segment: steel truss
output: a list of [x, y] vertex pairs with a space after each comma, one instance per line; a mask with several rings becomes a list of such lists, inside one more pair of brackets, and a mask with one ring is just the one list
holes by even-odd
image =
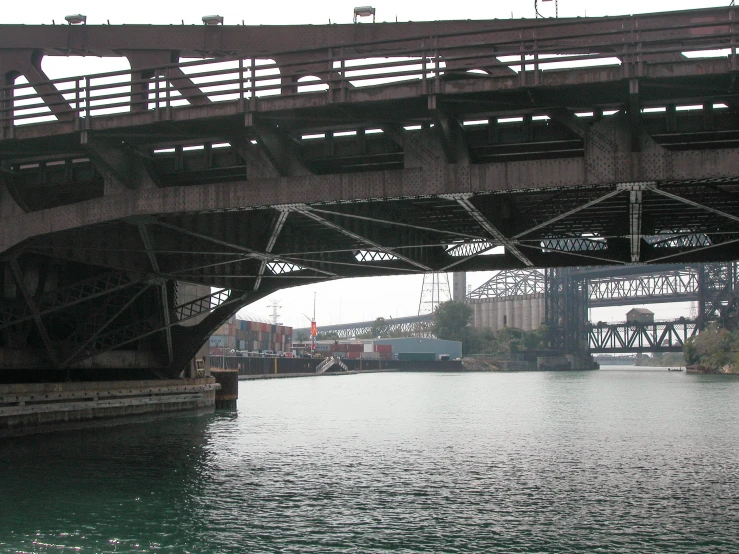
[[[680, 350], [684, 341], [703, 330], [709, 322], [718, 321], [726, 328], [736, 328], [739, 324], [739, 282], [736, 262], [725, 263], [697, 264], [681, 268], [672, 268], [665, 270], [641, 268], [630, 275], [608, 275], [609, 270], [597, 270], [555, 269], [547, 271], [547, 323], [554, 329], [555, 345], [566, 350], [603, 349], [598, 351], [621, 352], [650, 350], [659, 351]], [[632, 303], [698, 300], [699, 310], [697, 319], [672, 322], [659, 322], [646, 326], [623, 324], [593, 326], [587, 322], [587, 307], [595, 305], [615, 305]], [[612, 273], [626, 270], [612, 269]], [[652, 272], [646, 275], [637, 272]]]
[[[429, 335], [433, 320], [433, 314], [425, 314], [425, 315], [397, 318], [386, 319], [382, 324], [382, 334], [401, 333], [405, 333], [415, 336], [425, 336]], [[335, 333], [340, 339], [347, 339], [370, 333], [377, 326], [377, 321], [366, 321], [348, 324], [323, 326], [318, 329], [320, 334]], [[308, 336], [310, 328], [295, 328], [293, 332], [294, 339], [300, 335]]]
[[536, 269], [523, 269], [521, 270], [507, 270], [499, 272], [484, 284], [473, 291], [468, 295], [468, 299], [480, 299], [507, 298], [519, 296], [525, 296], [544, 293], [546, 289], [545, 284], [545, 275], [544, 270]]
[[[431, 23], [379, 28], [371, 43], [352, 43], [354, 30], [327, 26], [324, 46], [316, 47], [294, 28], [262, 36], [256, 46], [248, 28], [243, 42], [228, 51], [233, 69], [222, 69], [224, 51], [192, 51], [178, 42], [198, 29], [178, 30], [162, 51], [157, 45], [125, 47], [126, 41], [147, 41], [123, 27], [91, 31], [78, 55], [128, 53], [131, 71], [48, 81], [38, 66], [39, 55], [59, 53], [73, 27], [52, 38], [46, 29], [4, 28], [6, 74], [29, 72], [26, 82], [0, 87], [0, 187], [5, 225], [0, 240], [3, 298], [0, 307], [0, 347], [35, 356], [38, 368], [71, 366], [114, 349], [145, 352], [176, 376], [185, 365], [178, 360], [241, 304], [283, 287], [338, 278], [448, 271], [503, 270], [599, 264], [691, 263], [739, 258], [739, 129], [731, 92], [739, 54], [704, 60], [683, 60], [686, 50], [727, 49], [739, 38], [733, 7], [643, 16], [549, 22], [470, 22], [453, 29]], [[574, 270], [553, 270], [520, 284], [504, 275], [477, 295], [547, 293], [547, 313], [562, 345], [583, 349], [585, 312], [591, 290]], [[698, 272], [702, 321], [734, 318], [736, 270], [706, 267]], [[686, 292], [693, 282], [666, 276], [659, 282], [609, 284], [603, 298], [669, 296]], [[223, 298], [180, 305], [176, 299], [177, 281], [221, 289]], [[553, 62], [609, 63], [616, 55], [620, 65], [549, 71]], [[320, 78], [326, 88], [305, 95], [296, 81], [308, 74]], [[167, 63], [186, 52], [212, 59], [180, 64]], [[177, 323], [209, 313], [200, 324], [191, 333]], [[676, 114], [676, 106], [699, 103], [704, 109]], [[641, 102], [666, 111], [656, 116], [643, 113]], [[256, 70], [255, 54], [274, 60]], [[385, 76], [394, 82], [361, 87]], [[714, 113], [714, 103], [726, 103], [725, 111]], [[110, 118], [107, 107], [124, 110]], [[521, 65], [521, 51], [533, 59]], [[106, 98], [105, 107], [89, 100]]]
[[588, 280], [588, 298], [590, 307], [621, 305], [628, 303], [642, 303], [679, 302], [699, 300], [699, 266], [691, 266], [663, 271], [657, 266], [652, 270], [646, 268], [647, 273], [629, 276], [620, 276], [616, 275]]
[[586, 325], [588, 350], [592, 353], [660, 352], [682, 351], [683, 346], [688, 339], [693, 337], [698, 333], [699, 325], [696, 320], [683, 320], [657, 322], [650, 324], [626, 324], [628, 323], [591, 325]]
[[[616, 267], [609, 275], [608, 269], [599, 271], [598, 277], [587, 278], [588, 303], [589, 307], [598, 307], [636, 303], [653, 303], [683, 301], [697, 301], [699, 297], [699, 265], [693, 266], [656, 266], [643, 268], [639, 274], [621, 275]], [[501, 271], [484, 284], [469, 294], [468, 299], [499, 299], [545, 293], [546, 283], [544, 270], [533, 269]]]

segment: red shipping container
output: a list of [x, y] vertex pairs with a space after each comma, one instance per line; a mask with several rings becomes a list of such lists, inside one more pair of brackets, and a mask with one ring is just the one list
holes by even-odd
[[374, 346], [374, 350], [375, 352], [386, 353], [392, 353], [392, 345], [376, 344]]
[[363, 352], [364, 350], [364, 345], [362, 344], [351, 344], [346, 346], [350, 347], [348, 349], [349, 352]]
[[359, 359], [360, 357], [361, 351], [350, 351], [345, 354], [347, 354], [346, 357], [350, 359]]

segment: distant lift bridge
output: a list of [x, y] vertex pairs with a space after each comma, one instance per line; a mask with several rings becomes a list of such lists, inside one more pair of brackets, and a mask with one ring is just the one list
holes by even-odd
[[[502, 271], [469, 295], [470, 299], [501, 299], [544, 294], [546, 299], [546, 323], [553, 329], [555, 346], [568, 350], [587, 350], [591, 352], [643, 352], [680, 351], [687, 339], [697, 334], [710, 322], [717, 321], [730, 328], [735, 327], [739, 320], [737, 262], [709, 264], [680, 264], [628, 267], [537, 269]], [[588, 308], [666, 302], [694, 302], [698, 305], [695, 317], [641, 324], [588, 322]]]

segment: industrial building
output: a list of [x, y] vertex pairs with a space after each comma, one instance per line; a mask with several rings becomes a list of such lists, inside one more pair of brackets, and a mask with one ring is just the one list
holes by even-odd
[[434, 353], [434, 359], [438, 360], [445, 356], [449, 359], [457, 359], [462, 357], [462, 343], [458, 341], [443, 340], [434, 338], [420, 337], [405, 337], [401, 338], [373, 339], [374, 345], [388, 345], [392, 346], [394, 357], [398, 359], [403, 359], [402, 354]]
[[473, 326], [479, 328], [488, 328], [496, 331], [504, 327], [512, 327], [528, 331], [538, 329], [545, 317], [545, 293], [536, 293], [538, 294], [525, 295], [508, 298], [479, 298], [467, 300], [469, 304], [474, 310]]
[[[322, 340], [316, 341], [316, 352], [325, 356], [335, 356], [341, 358], [388, 359], [427, 361], [460, 359], [462, 355], [462, 342], [423, 337], [406, 337], [404, 338], [369, 339], [335, 340]], [[295, 344], [294, 349], [297, 354], [309, 351], [309, 343]]]
[[654, 314], [651, 310], [644, 308], [634, 308], [627, 312], [626, 317], [626, 323], [632, 323], [649, 324], [654, 323]]

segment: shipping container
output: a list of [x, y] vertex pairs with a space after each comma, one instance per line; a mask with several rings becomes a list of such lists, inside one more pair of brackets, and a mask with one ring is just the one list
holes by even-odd
[[436, 361], [436, 354], [433, 352], [402, 352], [398, 354], [398, 360], [417, 361]]
[[361, 352], [360, 354], [362, 359], [380, 360], [380, 353], [376, 352]]
[[392, 345], [380, 344], [375, 344], [374, 346], [374, 350], [375, 352], [384, 353], [392, 353]]

